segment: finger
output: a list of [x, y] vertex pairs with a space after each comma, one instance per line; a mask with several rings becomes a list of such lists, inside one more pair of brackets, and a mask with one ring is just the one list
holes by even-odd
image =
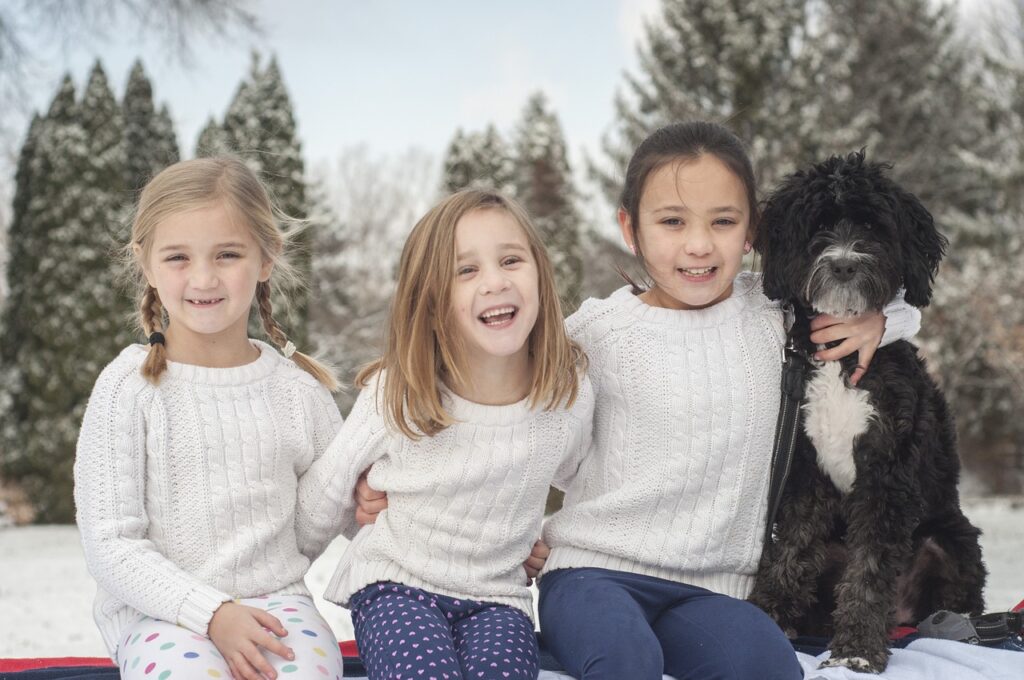
[[835, 361], [851, 354], [858, 349], [856, 341], [848, 338], [837, 346], [830, 349], [820, 351], [815, 353], [815, 358], [821, 361]]
[[254, 666], [250, 663], [242, 652], [239, 652], [234, 655], [232, 665], [234, 669], [233, 673], [235, 677], [244, 680], [263, 680], [260, 674]]
[[855, 335], [854, 331], [848, 325], [842, 324], [837, 324], [814, 331], [810, 335], [810, 340], [815, 344], [826, 344], [835, 341], [841, 341], [849, 338]]
[[365, 511], [371, 514], [376, 514], [388, 508], [388, 504], [386, 495], [382, 495], [376, 499], [362, 499], [360, 505]]
[[363, 511], [361, 507], [356, 506], [355, 518], [359, 526], [364, 526], [375, 523], [377, 515], [377, 513], [368, 513]]
[[367, 477], [370, 469], [366, 469], [358, 478], [355, 490], [357, 497], [362, 500], [376, 500], [386, 497], [385, 493], [374, 489], [370, 486]]
[[812, 332], [824, 328], [834, 325], [841, 322], [841, 319], [827, 314], [819, 314], [811, 320], [810, 328]]
[[254, 617], [263, 627], [268, 629], [280, 637], [284, 637], [288, 634], [287, 630], [283, 625], [280, 620], [268, 612], [256, 609]]
[[224, 660], [228, 666], [229, 674], [233, 680], [239, 680], [241, 677], [234, 664], [230, 659], [224, 658]]
[[528, 577], [527, 580], [526, 584], [527, 586], [531, 586], [533, 583], [533, 577]]
[[873, 346], [861, 347], [858, 354], [858, 367], [862, 368], [867, 371], [873, 359], [873, 357], [877, 347]]
[[254, 678], [261, 680], [265, 677], [274, 680], [276, 679], [276, 672], [272, 666], [256, 646], [251, 646], [245, 653], [246, 660], [250, 663], [255, 673]]
[[293, 650], [276, 638], [268, 634], [264, 634], [254, 639], [255, 644], [284, 659], [291, 661], [295, 656]]
[[538, 540], [534, 545], [530, 556], [546, 559], [550, 556], [551, 549], [542, 541]]
[[544, 558], [532, 557], [528, 558], [524, 564], [528, 569], [539, 570], [545, 565], [546, 561]]
[[864, 367], [858, 365], [855, 370], [851, 375], [850, 381], [851, 385], [856, 386], [859, 381], [866, 371]]

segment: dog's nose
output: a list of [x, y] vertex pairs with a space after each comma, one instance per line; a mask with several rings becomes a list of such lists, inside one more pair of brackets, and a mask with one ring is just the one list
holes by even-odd
[[833, 260], [831, 267], [833, 275], [836, 280], [842, 282], [849, 281], [856, 274], [857, 266], [856, 260], [848, 259]]

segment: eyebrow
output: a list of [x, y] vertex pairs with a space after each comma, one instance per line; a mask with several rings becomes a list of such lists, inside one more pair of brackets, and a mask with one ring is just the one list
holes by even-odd
[[[524, 252], [528, 252], [527, 248], [518, 243], [499, 243], [497, 248], [504, 250], [514, 250]], [[460, 261], [469, 258], [473, 253], [471, 250], [470, 252], [457, 253], [457, 260]]]
[[[246, 249], [247, 245], [240, 242], [226, 242], [215, 245], [213, 249], [223, 249], [227, 248], [242, 249]], [[187, 250], [190, 248], [186, 245], [173, 244], [160, 248], [158, 252], [162, 252], [176, 250]]]
[[[690, 212], [690, 210], [687, 206], [681, 205], [672, 205], [668, 206], [663, 206], [652, 211], [652, 214], [655, 214], [667, 212], [673, 213], [686, 212]], [[709, 213], [713, 214], [730, 213], [743, 214], [742, 210], [734, 206], [720, 206], [709, 209]]]

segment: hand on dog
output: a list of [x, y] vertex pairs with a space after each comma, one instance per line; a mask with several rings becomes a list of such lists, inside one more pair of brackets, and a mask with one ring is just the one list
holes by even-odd
[[868, 312], [857, 316], [840, 318], [824, 314], [817, 315], [811, 322], [811, 341], [820, 345], [836, 341], [842, 342], [835, 347], [814, 353], [815, 358], [822, 361], [836, 361], [857, 351], [858, 361], [856, 369], [850, 379], [851, 385], [856, 385], [866, 371], [881, 341], [885, 328], [885, 316], [880, 312]]
[[386, 493], [373, 489], [367, 482], [368, 468], [359, 477], [353, 494], [356, 502], [356, 521], [360, 526], [375, 523], [378, 514], [389, 506]]

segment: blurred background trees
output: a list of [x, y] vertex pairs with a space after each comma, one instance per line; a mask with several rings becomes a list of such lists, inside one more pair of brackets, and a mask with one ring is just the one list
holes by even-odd
[[[285, 79], [273, 57], [264, 63], [256, 55], [221, 120], [211, 119], [193, 145], [195, 155], [237, 153], [263, 175], [283, 212], [304, 222], [297, 262], [309, 281], [308, 291], [288, 291], [292, 304], [280, 303], [282, 323], [299, 346], [318, 350], [337, 365], [346, 381], [379, 351], [400, 247], [411, 226], [441, 194], [467, 186], [493, 187], [517, 197], [532, 214], [551, 251], [566, 313], [588, 296], [603, 296], [622, 284], [614, 269], [632, 261], [609, 229], [626, 163], [634, 146], [657, 126], [699, 117], [729, 124], [750, 147], [763, 194], [784, 174], [825, 156], [867, 147], [869, 158], [892, 163], [894, 177], [922, 198], [952, 241], [918, 339], [957, 416], [970, 491], [1020, 493], [1024, 484], [1024, 176], [1024, 0], [1010, 0], [987, 24], [965, 32], [952, 6], [927, 0], [775, 0], [662, 0], [638, 48], [639, 69], [624, 76], [601, 152], [572, 168], [566, 151], [571, 135], [542, 91], [529, 96], [511, 130], [481, 120], [480, 130], [455, 130], [441, 159], [417, 150], [385, 157], [364, 146], [343, 149], [332, 164], [307, 169]], [[71, 521], [70, 472], [77, 426], [97, 372], [135, 335], [128, 320], [133, 303], [115, 284], [109, 256], [124, 239], [133, 193], [150, 176], [180, 156], [171, 120], [174, 102], [157, 104], [141, 63], [135, 65], [119, 100], [99, 62], [80, 91], [68, 77], [22, 137], [12, 199], [4, 208], [8, 265], [0, 293], [0, 477], [30, 499], [38, 521]], [[15, 83], [21, 43], [8, 16], [0, 10], [0, 70]], [[242, 2], [226, 2], [223, 13], [207, 16], [213, 30], [259, 30]], [[190, 18], [212, 4], [176, 0], [182, 23], [171, 22], [163, 39], [187, 41]], [[78, 12], [78, 2], [38, 2], [39, 11]], [[109, 0], [104, 11], [145, 11], [145, 3]], [[71, 31], [97, 15], [72, 14]], [[344, 413], [355, 396], [351, 389], [337, 397]]]

